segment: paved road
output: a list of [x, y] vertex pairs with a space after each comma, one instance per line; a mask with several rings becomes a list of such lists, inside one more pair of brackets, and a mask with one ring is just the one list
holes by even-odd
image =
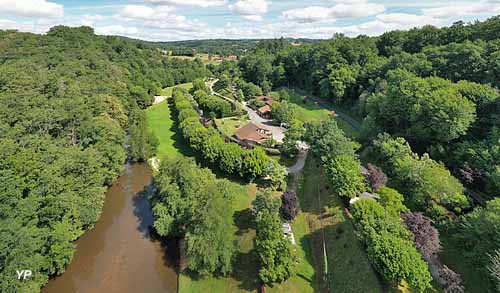
[[308, 150], [303, 150], [299, 152], [296, 163], [292, 166], [287, 168], [288, 173], [294, 175], [296, 175], [302, 172], [303, 168], [304, 168], [308, 153]]
[[282, 127], [278, 127], [273, 125], [273, 121], [271, 120], [265, 119], [258, 115], [253, 109], [249, 107], [244, 103], [239, 102], [218, 93], [213, 90], [213, 86], [219, 79], [215, 79], [212, 83], [208, 83], [209, 88], [211, 92], [211, 94], [222, 98], [232, 103], [236, 103], [238, 104], [247, 111], [250, 121], [258, 125], [263, 125], [271, 131], [274, 140], [278, 142], [282, 143], [284, 138], [286, 129]]

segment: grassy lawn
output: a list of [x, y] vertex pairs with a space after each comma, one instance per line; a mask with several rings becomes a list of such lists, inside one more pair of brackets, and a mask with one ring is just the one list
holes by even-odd
[[238, 129], [244, 126], [245, 126], [248, 121], [249, 120], [244, 117], [232, 117], [230, 118], [216, 119], [215, 122], [217, 126], [222, 132], [223, 133], [228, 136], [232, 136], [235, 132]]
[[174, 87], [178, 87], [183, 88], [188, 90], [192, 88], [193, 86], [191, 82], [189, 83], [180, 84], [175, 86], [174, 86], [163, 89], [163, 95], [166, 96], [172, 96], [172, 92]]
[[305, 213], [300, 213], [294, 220], [292, 224], [292, 229], [296, 242], [295, 248], [299, 261], [297, 267], [296, 274], [282, 284], [277, 284], [271, 287], [267, 286], [266, 291], [271, 292], [295, 292], [299, 293], [306, 292], [313, 292], [317, 291], [316, 288], [315, 272], [310, 253], [311, 251], [310, 243], [308, 239], [310, 232], [307, 222]]
[[[169, 105], [168, 100], [150, 107], [146, 111], [149, 127], [153, 132], [159, 141], [159, 144], [157, 152], [157, 156], [161, 159], [168, 157], [178, 156], [180, 153], [180, 149], [178, 143], [178, 134], [174, 130], [174, 124]], [[186, 145], [183, 149], [187, 149]]]
[[[328, 119], [332, 116], [332, 112], [318, 105], [313, 101], [309, 99], [304, 100], [304, 96], [299, 94], [292, 90], [287, 90], [290, 98], [288, 101], [298, 106], [298, 113], [299, 119], [305, 123], [308, 122], [319, 122]], [[337, 116], [336, 120], [340, 128], [350, 137], [355, 138], [358, 136], [358, 131], [345, 121]]]
[[[344, 206], [340, 198], [332, 193], [326, 178], [318, 161], [310, 157], [307, 161], [304, 171], [304, 177], [299, 187], [299, 197], [302, 211], [307, 224], [307, 232], [300, 240], [302, 246], [310, 250], [306, 252], [310, 263], [314, 264], [316, 273], [315, 278], [320, 290], [327, 290], [335, 292], [384, 292], [378, 276], [367, 259], [364, 248], [356, 236], [351, 223], [345, 216], [343, 211]], [[324, 235], [326, 243], [327, 259], [327, 274], [326, 283], [324, 278], [325, 266], [323, 244], [323, 234], [320, 227], [324, 227]], [[330, 208], [328, 214], [324, 211], [327, 204]], [[320, 194], [320, 203], [318, 198]]]
[[179, 283], [178, 292], [237, 292], [257, 291], [257, 282], [258, 278], [257, 273], [258, 264], [253, 249], [253, 241], [255, 237], [255, 229], [250, 225], [252, 216], [250, 212], [251, 203], [255, 197], [256, 189], [256, 185], [240, 185], [239, 192], [235, 194], [234, 209], [235, 210], [233, 232], [236, 236], [239, 245], [239, 249], [237, 253], [232, 275], [227, 277], [211, 277], [203, 279], [196, 279], [182, 273], [179, 277]]

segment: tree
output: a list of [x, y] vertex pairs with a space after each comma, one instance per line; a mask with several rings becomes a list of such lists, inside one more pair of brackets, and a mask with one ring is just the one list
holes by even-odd
[[286, 188], [286, 181], [288, 173], [285, 167], [280, 164], [276, 160], [272, 159], [269, 159], [266, 168], [265, 172], [266, 176], [267, 179], [270, 180], [272, 188], [274, 189], [278, 189], [283, 190]]
[[500, 220], [500, 198], [496, 198], [487, 202], [485, 207], [476, 207], [472, 212], [460, 217], [451, 227], [451, 233], [453, 241], [458, 247], [464, 260], [470, 264], [478, 267], [483, 275], [489, 275], [486, 269], [490, 262], [488, 254], [494, 254], [496, 250], [500, 249], [499, 245], [500, 241], [500, 227], [498, 224]]
[[262, 148], [257, 147], [245, 153], [242, 166], [242, 174], [245, 174], [251, 178], [256, 178], [264, 174], [269, 163], [269, 159]]
[[380, 198], [379, 202], [385, 208], [387, 212], [399, 217], [400, 213], [409, 211], [408, 209], [403, 203], [404, 199], [403, 195], [398, 192], [397, 190], [384, 186], [377, 192]]
[[148, 129], [145, 113], [141, 110], [136, 110], [135, 114], [132, 116], [130, 128], [130, 135], [129, 152], [131, 160], [136, 161], [143, 161], [155, 155], [159, 142], [158, 140], [152, 131]]
[[363, 172], [367, 185], [371, 187], [372, 191], [377, 192], [383, 186], [387, 183], [387, 177], [380, 168], [372, 164], [368, 163], [366, 168]]
[[325, 170], [330, 182], [337, 194], [344, 197], [353, 198], [361, 194], [366, 188], [364, 184], [364, 178], [361, 172], [361, 166], [358, 160], [347, 154], [343, 154], [334, 157], [325, 162]]
[[325, 160], [328, 156], [334, 157], [334, 156], [346, 154], [347, 155], [354, 156], [356, 151], [359, 147], [358, 144], [352, 141], [344, 135], [344, 133], [338, 126], [334, 118], [332, 118], [318, 124], [309, 126], [306, 131], [305, 137], [311, 146], [312, 151], [317, 155], [321, 157]]
[[411, 241], [396, 237], [390, 234], [384, 233], [374, 237], [367, 250], [368, 256], [372, 261], [374, 265], [382, 274], [386, 280], [398, 283], [402, 280], [406, 280], [412, 289], [422, 292], [431, 287], [430, 283], [432, 279], [426, 263], [422, 259], [420, 254], [414, 247]]
[[181, 158], [170, 162], [162, 163], [159, 172], [154, 178], [155, 191], [150, 197], [155, 218], [154, 227], [160, 236], [186, 238], [188, 268], [201, 276], [211, 275], [218, 273], [225, 275], [231, 271], [232, 258], [235, 250], [234, 236], [227, 232], [232, 225], [233, 210], [227, 207], [232, 205], [232, 193], [234, 189], [226, 182], [218, 181], [215, 176], [210, 170], [199, 168], [193, 159]]
[[271, 113], [272, 116], [275, 121], [289, 125], [291, 125], [293, 121], [297, 119], [297, 109], [296, 111], [297, 106], [286, 101], [281, 101], [283, 102], [274, 102], [272, 106]]
[[282, 217], [282, 218], [288, 221], [293, 221], [293, 220], [298, 214], [300, 209], [299, 205], [299, 201], [295, 191], [287, 190], [282, 194], [281, 198], [282, 204], [281, 202], [280, 213]]
[[406, 225], [415, 237], [415, 242], [417, 248], [426, 260], [437, 258], [437, 254], [440, 250], [440, 246], [439, 233], [437, 229], [432, 226], [432, 221], [421, 213], [416, 213], [409, 212], [400, 214]]
[[440, 277], [444, 280], [446, 284], [445, 287], [446, 292], [455, 293], [461, 293], [465, 292], [465, 288], [462, 284], [462, 280], [459, 274], [456, 273], [445, 265], [444, 265], [442, 269], [439, 272]]
[[283, 236], [282, 223], [278, 211], [280, 206], [278, 198], [273, 198], [268, 191], [258, 195], [254, 205], [255, 213], [256, 233], [256, 250], [260, 264], [259, 273], [259, 278], [266, 284], [271, 284], [276, 282], [280, 283], [291, 277], [295, 270], [296, 257], [292, 250], [290, 241]]
[[371, 95], [367, 101], [368, 120], [382, 130], [391, 134], [404, 137], [420, 146], [440, 142], [448, 142], [465, 134], [469, 127], [475, 121], [475, 104], [460, 94], [456, 85], [446, 80], [437, 77], [421, 78], [404, 70], [399, 70], [388, 71], [386, 76], [387, 87]]

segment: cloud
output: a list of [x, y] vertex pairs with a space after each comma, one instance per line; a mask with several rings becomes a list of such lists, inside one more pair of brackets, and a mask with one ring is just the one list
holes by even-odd
[[138, 28], [136, 27], [126, 27], [122, 25], [108, 25], [110, 26], [96, 27], [94, 31], [98, 34], [105, 35], [118, 35], [125, 36], [134, 37], [140, 32]]
[[64, 9], [63, 5], [62, 5], [44, 0], [0, 0], [0, 15], [13, 16], [36, 17], [64, 17]]
[[262, 20], [262, 15], [267, 13], [268, 9], [268, 4], [266, 0], [239, 0], [234, 4], [229, 6], [229, 8], [232, 12], [240, 14], [244, 18], [248, 20], [257, 21]]
[[472, 2], [470, 3], [456, 3], [456, 4], [438, 7], [421, 9], [425, 15], [437, 18], [455, 18], [467, 16], [472, 16], [489, 15], [496, 14], [500, 13], [500, 1], [484, 1]]
[[282, 18], [290, 21], [294, 21], [304, 23], [308, 23], [320, 21], [335, 21], [336, 19], [347, 18], [356, 18], [376, 15], [385, 11], [385, 6], [381, 4], [371, 3], [361, 0], [344, 0], [332, 7], [312, 6], [302, 8], [287, 10], [282, 12]]
[[85, 26], [93, 26], [95, 22], [104, 20], [105, 18], [104, 16], [97, 14], [92, 15], [88, 14], [85, 14], [81, 19], [81, 24]]
[[155, 4], [162, 4], [178, 6], [195, 6], [204, 8], [218, 6], [222, 6], [226, 4], [228, 0], [146, 0], [146, 2], [147, 2]]
[[170, 6], [156, 6], [152, 7], [140, 5], [126, 5], [114, 18], [119, 21], [121, 20], [130, 21], [138, 21], [145, 27], [150, 28], [170, 30], [193, 31], [198, 30], [206, 26], [203, 22], [189, 20], [184, 16], [175, 14], [175, 8]]
[[172, 15], [175, 10], [173, 7], [167, 6], [158, 6], [153, 8], [148, 6], [138, 5], [126, 5], [119, 13], [119, 17], [131, 20], [135, 19], [142, 20], [160, 20], [164, 18], [168, 18]]

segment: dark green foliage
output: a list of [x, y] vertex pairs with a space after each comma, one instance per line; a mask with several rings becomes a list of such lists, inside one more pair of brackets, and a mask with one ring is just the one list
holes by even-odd
[[131, 117], [131, 123], [129, 129], [130, 134], [129, 149], [130, 159], [134, 161], [143, 161], [155, 155], [159, 143], [158, 140], [152, 131], [148, 129], [145, 111], [136, 109], [138, 110], [133, 110]]
[[291, 125], [298, 118], [297, 115], [297, 107], [295, 104], [289, 103], [285, 101], [279, 102], [275, 101], [272, 105], [271, 112], [272, 117], [274, 121], [281, 123], [286, 123], [284, 124]]
[[427, 214], [435, 219], [441, 219], [446, 216], [446, 211], [442, 207], [458, 213], [469, 206], [469, 202], [467, 198], [464, 194], [464, 189], [461, 183], [454, 177], [450, 173], [442, 164], [430, 159], [426, 153], [421, 157], [412, 153], [411, 149], [404, 139], [400, 138], [392, 138], [387, 135], [381, 135], [374, 143], [374, 155], [396, 184], [405, 196], [405, 200], [408, 206], [413, 210], [425, 211]]
[[[391, 212], [391, 207], [382, 205], [371, 199], [360, 199], [353, 204], [351, 210], [355, 224], [361, 232], [362, 239], [367, 244], [367, 249], [368, 257], [375, 267], [387, 281], [398, 283], [402, 280], [406, 280], [412, 289], [421, 292], [431, 287], [430, 283], [432, 279], [427, 265], [418, 251], [415, 246], [411, 232], [407, 230], [398, 214]], [[398, 205], [403, 205], [400, 201]]]
[[500, 248], [500, 199], [497, 198], [486, 203], [485, 207], [478, 207], [472, 212], [466, 215], [462, 216], [459, 220], [452, 224], [452, 237], [456, 246], [460, 249], [462, 255], [465, 261], [476, 267], [486, 276], [489, 276], [487, 268], [490, 263], [490, 259], [489, 255], [495, 254]]
[[335, 192], [342, 197], [353, 198], [360, 195], [367, 189], [364, 183], [364, 178], [361, 172], [361, 166], [359, 161], [351, 155], [347, 154], [342, 154], [329, 158], [324, 165], [326, 173]]
[[369, 131], [373, 134], [381, 131], [402, 137], [421, 146], [439, 142], [447, 142], [465, 134], [475, 118], [475, 105], [465, 97], [461, 95], [456, 85], [443, 79], [434, 77], [426, 78], [419, 78], [405, 70], [389, 71], [386, 77], [387, 83], [386, 88], [373, 94], [369, 97], [367, 107], [368, 115], [366, 119], [369, 126], [364, 127], [373, 129]]
[[284, 237], [282, 226], [282, 222], [279, 215], [280, 199], [272, 196], [269, 191], [265, 191], [258, 194], [256, 199], [253, 204], [254, 205], [256, 229], [257, 233], [255, 241], [256, 245], [255, 248], [260, 262], [259, 277], [264, 284], [280, 283], [291, 277], [294, 272], [296, 259], [290, 241]]
[[354, 156], [355, 153], [359, 146], [356, 142], [351, 141], [338, 126], [334, 118], [333, 118], [314, 125], [310, 125], [307, 129], [305, 136], [306, 140], [311, 144], [311, 148], [313, 152], [324, 160], [328, 157], [332, 157], [343, 154]]
[[199, 168], [192, 159], [183, 158], [175, 161], [163, 163], [158, 173], [154, 179], [155, 190], [151, 197], [155, 219], [154, 226], [160, 236], [175, 237], [182, 237], [186, 239], [186, 254], [188, 261], [188, 268], [202, 276], [206, 276], [219, 273], [226, 276], [231, 270], [231, 262], [235, 249], [234, 236], [228, 232], [231, 228], [233, 215], [232, 204], [232, 192], [229, 185], [217, 180], [214, 174], [208, 169]]

